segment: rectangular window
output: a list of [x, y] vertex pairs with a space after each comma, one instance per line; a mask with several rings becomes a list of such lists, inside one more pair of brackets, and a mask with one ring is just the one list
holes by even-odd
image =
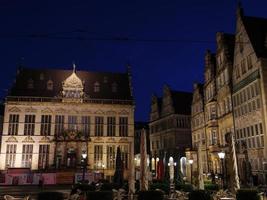
[[49, 145], [39, 145], [39, 152], [38, 167], [40, 169], [46, 169], [49, 165]]
[[35, 125], [35, 115], [25, 115], [24, 130], [24, 135], [34, 135]]
[[247, 57], [247, 63], [248, 69], [251, 69], [252, 67], [251, 55], [250, 55], [248, 56]]
[[245, 74], [247, 70], [246, 67], [244, 58], [241, 62], [241, 68], [242, 74]]
[[86, 136], [89, 136], [90, 134], [90, 116], [82, 116], [81, 123], [81, 129], [82, 133]]
[[68, 116], [68, 130], [73, 131], [77, 131], [77, 127], [78, 129], [77, 124], [77, 116]]
[[115, 145], [108, 145], [107, 148], [107, 169], [115, 169], [115, 162], [116, 158], [115, 151]]
[[120, 146], [121, 154], [121, 158], [123, 162], [123, 167], [126, 169], [128, 169], [128, 145], [120, 145], [119, 148]]
[[18, 135], [18, 131], [19, 119], [19, 115], [17, 114], [10, 114], [9, 117], [9, 124], [8, 131], [8, 135]]
[[263, 134], [263, 130], [262, 123], [259, 124], [260, 130], [260, 134]]
[[24, 167], [31, 168], [32, 159], [33, 149], [33, 145], [23, 145], [22, 156], [22, 162], [21, 166]]
[[127, 137], [128, 135], [128, 117], [120, 117], [119, 120], [119, 136], [122, 137]]
[[64, 130], [64, 116], [62, 115], [56, 115], [55, 118], [55, 135], [62, 135], [62, 134]]
[[251, 132], [251, 136], [254, 136], [254, 131], [253, 126], [250, 126]]
[[47, 135], [45, 136], [50, 135], [51, 135], [51, 120], [52, 116], [50, 115], [42, 115], [41, 118], [41, 135]]
[[255, 132], [257, 136], [259, 134], [258, 125], [259, 124], [255, 124]]
[[116, 119], [115, 117], [107, 117], [107, 136], [115, 136]]
[[104, 117], [95, 117], [95, 136], [103, 136], [104, 119]]
[[103, 146], [101, 145], [95, 145], [94, 148], [94, 166], [95, 164], [94, 168], [97, 169], [101, 169], [103, 162]]
[[11, 167], [15, 167], [16, 153], [17, 145], [15, 144], [8, 144], [6, 148], [6, 159], [5, 163], [7, 164], [5, 164], [7, 168]]

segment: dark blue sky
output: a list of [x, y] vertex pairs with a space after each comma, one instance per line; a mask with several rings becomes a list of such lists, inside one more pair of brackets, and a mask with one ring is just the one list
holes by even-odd
[[[128, 62], [132, 65], [134, 90], [136, 102], [136, 120], [147, 120], [149, 116], [151, 93], [161, 94], [164, 83], [169, 85], [175, 90], [192, 91], [192, 85], [194, 81], [202, 81], [203, 75], [204, 54], [206, 49], [215, 50], [215, 35], [217, 31], [234, 32], [235, 28], [235, 16], [237, 1], [231, 0], [146, 0], [124, 0], [120, 1], [114, 0], [71, 0], [67, 1], [55, 0], [40, 1], [32, 0], [0, 0], [0, 54], [2, 71], [0, 75], [0, 96], [4, 97], [14, 78], [18, 62], [23, 57], [23, 65], [31, 67], [63, 68], [70, 69], [74, 60], [78, 70], [109, 71], [122, 71], [126, 70], [125, 66]], [[243, 0], [243, 5], [246, 15], [267, 17], [267, 0]], [[118, 37], [123, 38], [127, 37], [140, 40], [152, 40], [155, 42], [139, 41], [123, 41], [109, 40]], [[27, 37], [32, 34], [45, 36], [43, 38]], [[100, 38], [108, 40], [90, 40], [90, 38]], [[177, 40], [172, 42], [164, 42], [159, 40]], [[85, 40], [74, 39], [82, 36]], [[79, 30], [86, 30], [86, 32], [79, 32]]]

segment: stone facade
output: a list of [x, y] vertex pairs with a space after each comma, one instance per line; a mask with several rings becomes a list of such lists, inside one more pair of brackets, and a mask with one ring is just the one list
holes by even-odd
[[[192, 101], [192, 95], [191, 93], [175, 91], [171, 90], [168, 86], [164, 86], [163, 93], [163, 97], [159, 98], [153, 94], [152, 98], [149, 127], [150, 131], [150, 148], [152, 160], [156, 162], [163, 160], [165, 168], [165, 172], [168, 168], [167, 165], [171, 156], [178, 165], [180, 163], [180, 159], [185, 156], [185, 149], [191, 147], [191, 142], [190, 105]], [[155, 164], [152, 163], [153, 166], [157, 166], [157, 163]]]
[[[250, 17], [245, 16], [240, 6], [237, 11], [237, 17], [236, 34], [217, 33], [216, 37], [217, 45], [216, 54], [212, 54], [208, 51], [205, 57], [205, 80], [204, 85], [198, 84], [194, 84], [194, 95], [192, 107], [192, 134], [193, 148], [201, 142], [203, 153], [203, 169], [208, 173], [221, 173], [221, 167], [217, 153], [223, 150], [226, 154], [225, 164], [227, 173], [226, 179], [231, 182], [231, 178], [232, 172], [230, 167], [229, 150], [225, 137], [229, 133], [234, 133], [236, 144], [238, 170], [241, 183], [246, 184], [255, 184], [262, 183], [266, 180], [265, 173], [264, 164], [266, 160], [266, 89], [266, 83], [265, 78], [267, 50], [266, 41], [267, 29], [267, 20], [262, 18]], [[187, 152], [187, 158], [193, 157], [194, 150]]]
[[[94, 73], [72, 70], [51, 70], [45, 71], [34, 69], [22, 69], [17, 78], [17, 83], [12, 87], [10, 92], [5, 101], [4, 122], [2, 139], [1, 154], [0, 158], [3, 162], [0, 163], [0, 169], [4, 170], [10, 167], [15, 168], [29, 167], [33, 170], [45, 170], [54, 169], [59, 170], [64, 169], [76, 170], [80, 168], [82, 153], [87, 153], [88, 171], [97, 171], [104, 172], [106, 178], [110, 179], [114, 174], [116, 152], [118, 145], [121, 149], [125, 170], [125, 179], [133, 174], [134, 146], [134, 105], [131, 91], [130, 78], [130, 74], [124, 73], [119, 74], [111, 73]], [[47, 88], [40, 94], [43, 96], [36, 95], [41, 89], [42, 80]], [[95, 80], [93, 90], [90, 90], [89, 78]], [[31, 81], [26, 82], [26, 86], [21, 85], [20, 81], [26, 78]], [[110, 86], [109, 93], [104, 91]], [[120, 87], [122, 80], [125, 86]], [[55, 77], [57, 73], [59, 77]], [[27, 96], [29, 92], [31, 95]]]

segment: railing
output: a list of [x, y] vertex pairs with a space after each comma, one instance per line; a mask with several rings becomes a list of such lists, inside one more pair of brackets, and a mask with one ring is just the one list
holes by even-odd
[[[7, 103], [8, 101], [23, 102], [63, 102], [64, 98], [60, 97], [34, 97], [28, 96], [30, 97], [22, 96], [7, 96], [6, 99]], [[104, 104], [115, 104], [130, 105], [134, 105], [134, 101], [133, 100], [113, 99], [95, 99], [85, 98], [81, 100], [83, 103], [87, 103]]]

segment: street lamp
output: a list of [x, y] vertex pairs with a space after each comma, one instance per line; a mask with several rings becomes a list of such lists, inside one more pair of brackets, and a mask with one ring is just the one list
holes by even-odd
[[189, 159], [188, 161], [190, 165], [191, 173], [191, 185], [192, 183], [192, 178], [193, 170], [192, 166], [194, 161], [193, 159]]
[[224, 188], [224, 184], [225, 186], [224, 181], [224, 161], [223, 163], [225, 156], [225, 152], [221, 151], [223, 152], [219, 152], [218, 155], [221, 161], [221, 167], [222, 181], [222, 188]]
[[83, 171], [82, 179], [82, 183], [84, 183], [85, 179], [85, 173], [87, 164], [86, 159], [87, 159], [87, 155], [84, 151], [84, 153], [82, 153], [82, 157]]

